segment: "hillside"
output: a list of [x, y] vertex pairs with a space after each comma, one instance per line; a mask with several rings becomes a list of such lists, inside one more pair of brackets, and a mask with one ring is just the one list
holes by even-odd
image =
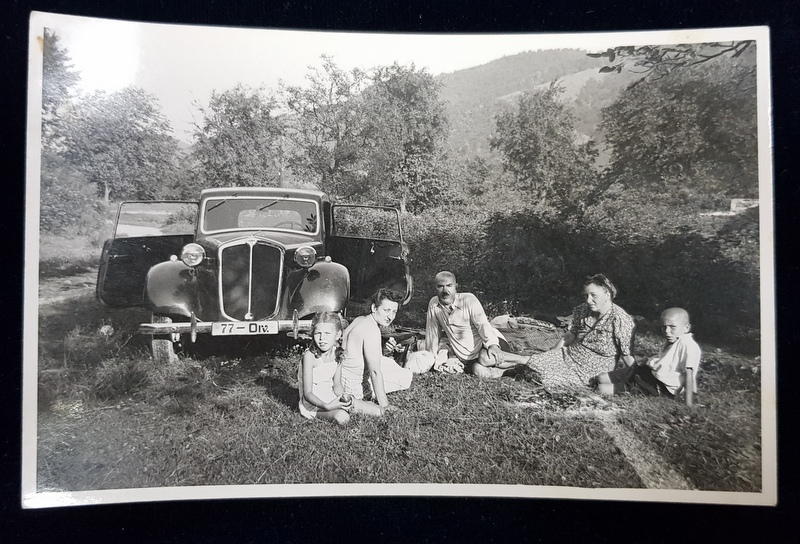
[[518, 96], [523, 92], [546, 86], [556, 79], [564, 89], [563, 99], [574, 107], [578, 122], [576, 126], [577, 131], [591, 137], [595, 137], [601, 109], [612, 102], [616, 97], [636, 76], [632, 74], [599, 74], [599, 68], [604, 65], [603, 60], [590, 58], [583, 51], [570, 49], [527, 52], [502, 58], [483, 65], [436, 77], [442, 85], [442, 97], [447, 103], [447, 112], [451, 123], [450, 146], [457, 154], [464, 157], [481, 156], [486, 157], [490, 155], [489, 138], [494, 131], [494, 116], [506, 107], [514, 107]]

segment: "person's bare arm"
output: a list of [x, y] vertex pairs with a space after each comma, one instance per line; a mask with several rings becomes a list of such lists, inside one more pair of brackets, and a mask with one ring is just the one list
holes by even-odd
[[621, 357], [625, 364], [629, 367], [635, 364], [635, 359], [633, 356], [629, 355], [625, 355]]
[[693, 404], [694, 390], [694, 368], [687, 368], [685, 372], [685, 402], [687, 406], [691, 406]]
[[363, 354], [372, 384], [374, 393], [380, 407], [385, 410], [389, 406], [389, 402], [385, 390], [381, 366], [382, 349], [380, 331], [375, 323], [375, 326], [363, 327], [356, 331], [360, 335], [362, 335]]
[[575, 341], [576, 337], [571, 331], [567, 331], [552, 349], [557, 350], [565, 346], [569, 346]]
[[633, 352], [634, 328], [634, 321], [629, 317], [623, 318], [618, 316], [614, 322], [614, 331], [615, 339], [619, 347], [620, 355], [627, 367], [632, 367], [635, 363], [635, 359], [632, 354]]
[[337, 364], [337, 367], [333, 377], [333, 390], [337, 397], [341, 397], [344, 391], [341, 377], [342, 373], [342, 369], [341, 364]]
[[578, 324], [582, 318], [582, 306], [578, 306], [573, 311], [571, 324], [569, 329], [552, 349], [557, 350], [565, 346], [569, 346], [577, 340]]
[[493, 366], [503, 368], [505, 360], [505, 355], [498, 344], [494, 344], [486, 348], [488, 356], [488, 364], [484, 366]]
[[683, 359], [683, 365], [684, 370], [683, 377], [683, 385], [686, 405], [692, 405], [694, 400], [694, 394], [695, 376], [700, 364], [701, 352], [697, 349], [688, 349], [684, 348]]

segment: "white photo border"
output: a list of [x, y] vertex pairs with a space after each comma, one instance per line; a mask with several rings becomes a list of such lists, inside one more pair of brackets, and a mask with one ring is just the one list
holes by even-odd
[[[605, 500], [757, 505], [775, 505], [777, 501], [777, 424], [774, 220], [769, 28], [762, 26], [677, 30], [543, 34], [528, 34], [534, 46], [547, 43], [547, 48], [569, 47], [580, 41], [598, 50], [621, 45], [648, 45], [753, 40], [757, 43], [758, 159], [760, 215], [761, 341], [761, 398], [762, 488], [760, 493], [613, 488], [595, 489], [553, 486], [438, 484], [295, 484], [200, 486], [101, 490], [74, 492], [38, 492], [36, 484], [37, 462], [37, 432], [39, 211], [41, 163], [42, 59], [41, 38], [45, 29], [88, 18], [36, 12], [30, 17], [26, 178], [26, 202], [23, 363], [22, 486], [21, 499], [23, 508], [42, 508], [63, 506], [153, 501], [194, 500], [229, 498], [349, 496], [432, 496], [597, 499]], [[215, 32], [254, 32], [260, 29], [214, 27]], [[145, 23], [126, 24], [163, 26], [166, 30], [184, 25]], [[322, 39], [335, 33], [302, 31]], [[488, 38], [499, 34], [471, 34], [472, 39]], [[406, 35], [411, 39], [421, 35]]]

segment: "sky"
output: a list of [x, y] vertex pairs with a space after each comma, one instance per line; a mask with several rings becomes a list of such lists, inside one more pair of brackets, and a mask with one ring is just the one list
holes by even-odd
[[[32, 19], [32, 31], [40, 27], [49, 28], [59, 36], [81, 78], [79, 88], [82, 93], [103, 90], [111, 92], [134, 84], [155, 96], [179, 139], [189, 142], [193, 121], [201, 121], [197, 105], [206, 106], [213, 91], [223, 92], [240, 83], [252, 87], [263, 86], [276, 94], [281, 81], [289, 85], [302, 85], [310, 66], [321, 67], [320, 55], [327, 54], [343, 69], [367, 69], [396, 62], [427, 69], [434, 76], [484, 64], [502, 57], [534, 50], [567, 47], [595, 51], [618, 45], [653, 43], [653, 33], [523, 34], [466, 35], [462, 34], [393, 34], [318, 32], [141, 23], [38, 13]], [[659, 33], [659, 42], [676, 40], [697, 41], [697, 37], [687, 38], [690, 31]]]

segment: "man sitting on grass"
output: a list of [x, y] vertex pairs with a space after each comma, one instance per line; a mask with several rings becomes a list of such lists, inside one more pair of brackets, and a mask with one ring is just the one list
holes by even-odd
[[[696, 374], [700, 364], [701, 350], [690, 332], [691, 327], [688, 313], [683, 308], [669, 308], [662, 313], [661, 318], [662, 327], [666, 340], [658, 356], [650, 358], [644, 365], [639, 365], [634, 362], [631, 366], [600, 374], [597, 378], [598, 392], [608, 395], [624, 391], [637, 391], [651, 395], [665, 395], [673, 398], [685, 389], [687, 404], [691, 403], [692, 394], [696, 389]], [[687, 375], [692, 377], [687, 381]]]
[[435, 277], [436, 296], [430, 300], [427, 313], [426, 336], [426, 350], [435, 355], [439, 347], [440, 331], [443, 330], [449, 341], [451, 359], [455, 359], [464, 365], [464, 371], [482, 378], [487, 377], [495, 378], [502, 376], [506, 370], [527, 362], [528, 357], [510, 353], [510, 348], [504, 337], [490, 324], [481, 304], [472, 293], [458, 293], [456, 279], [453, 273], [446, 271], [441, 271]]

